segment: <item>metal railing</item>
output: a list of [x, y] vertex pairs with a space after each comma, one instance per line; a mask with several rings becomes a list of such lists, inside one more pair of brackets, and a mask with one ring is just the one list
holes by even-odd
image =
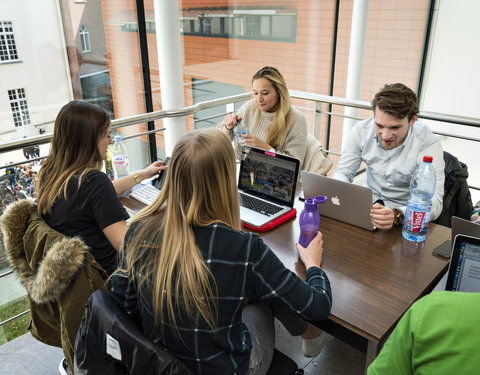
[[[130, 116], [112, 121], [112, 128], [116, 129], [166, 118], [179, 117], [184, 117], [195, 114], [200, 111], [206, 109], [229, 105], [244, 101], [250, 99], [251, 93], [246, 93], [198, 103], [194, 105], [178, 109], [156, 111], [148, 113]], [[371, 103], [367, 101], [354, 100], [324, 95], [294, 91], [290, 91], [292, 98], [309, 101], [314, 103], [314, 108], [302, 108], [302, 110], [314, 112], [313, 134], [318, 135], [320, 128], [320, 116], [330, 116], [342, 118], [348, 118], [361, 121], [362, 117], [352, 116], [347, 116], [342, 113], [325, 111], [322, 108], [323, 105], [335, 105], [360, 109], [365, 110], [371, 110]], [[480, 119], [476, 118], [457, 116], [447, 114], [431, 112], [420, 112], [418, 117], [422, 119], [468, 126], [480, 128]], [[52, 133], [49, 133], [41, 135], [0, 143], [0, 153], [17, 150], [26, 147], [48, 143], [51, 141]], [[436, 134], [448, 137], [473, 141], [480, 142], [480, 138], [466, 137], [453, 133], [436, 132]], [[133, 138], [166, 130], [164, 128], [160, 128], [123, 137], [126, 139]], [[224, 112], [218, 115], [197, 119], [194, 122], [199, 122], [219, 117], [222, 117], [228, 113]], [[37, 158], [16, 162], [11, 165], [17, 165], [43, 158]], [[325, 151], [338, 154], [338, 151], [330, 150]], [[9, 165], [0, 165], [0, 170], [5, 168]]]
[[[313, 113], [313, 133], [317, 138], [321, 130], [322, 116], [341, 118], [348, 118], [361, 121], [362, 117], [348, 116], [340, 112], [324, 111], [324, 106], [329, 109], [331, 105], [354, 108], [362, 110], [371, 110], [371, 102], [354, 100], [330, 96], [296, 91], [290, 91], [292, 98], [314, 103], [312, 107], [302, 107], [300, 110]], [[116, 129], [166, 118], [191, 116], [202, 110], [224, 106], [231, 106], [249, 99], [251, 94], [245, 93], [198, 103], [194, 105], [178, 109], [156, 111], [123, 118], [112, 121], [112, 128]], [[417, 116], [422, 119], [480, 128], [480, 119], [432, 112], [422, 112]], [[49, 143], [53, 133], [49, 133], [29, 138], [0, 143], [0, 153], [12, 151], [31, 146]], [[480, 142], [480, 139], [452, 133], [435, 132], [435, 134], [458, 139]], [[127, 139], [164, 131], [165, 127], [126, 136], [123, 139]], [[226, 111], [213, 116], [195, 119], [195, 123], [223, 117], [228, 113]], [[33, 159], [18, 161], [12, 164], [0, 166], [0, 170], [11, 165], [18, 165], [42, 159], [43, 157]], [[27, 310], [0, 323], [0, 327], [9, 322], [27, 313]], [[329, 139], [331, 133], [330, 122], [325, 121], [326, 125], [325, 131]], [[331, 154], [340, 155], [340, 150], [330, 150], [327, 146], [326, 152]], [[0, 279], [12, 273], [12, 270], [0, 274]], [[468, 186], [472, 189], [480, 190], [480, 187]], [[327, 145], [331, 141], [327, 138]]]

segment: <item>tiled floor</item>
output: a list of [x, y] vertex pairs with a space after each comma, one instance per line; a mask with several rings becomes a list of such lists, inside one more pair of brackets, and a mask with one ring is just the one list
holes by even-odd
[[46, 345], [36, 340], [28, 333], [10, 342], [0, 346], [0, 375], [59, 375], [58, 365], [63, 357], [62, 349]]
[[294, 360], [300, 368], [304, 369], [306, 375], [359, 375], [364, 374], [365, 358], [365, 354], [362, 353], [339, 340], [332, 337], [332, 338], [317, 357], [313, 358], [308, 358], [303, 355], [302, 350], [302, 338], [290, 336], [283, 326], [276, 321], [275, 330], [276, 328], [276, 348]]
[[[365, 355], [346, 344], [336, 339], [331, 340], [316, 358], [304, 358], [302, 351], [302, 341], [300, 337], [291, 337], [280, 324], [276, 324], [276, 347], [295, 361], [304, 370], [306, 375], [360, 375], [364, 373], [364, 367]], [[0, 347], [0, 375], [59, 375], [58, 366], [63, 356], [62, 350], [37, 342], [29, 333]]]

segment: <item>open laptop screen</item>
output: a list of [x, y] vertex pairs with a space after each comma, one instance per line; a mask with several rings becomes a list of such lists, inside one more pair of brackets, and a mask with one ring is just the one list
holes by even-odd
[[480, 238], [472, 237], [459, 234], [455, 238], [448, 275], [446, 289], [452, 291], [475, 292], [480, 292]]
[[298, 174], [299, 161], [297, 159], [259, 149], [247, 147], [243, 147], [239, 178], [238, 183], [238, 188], [243, 191], [268, 200], [281, 205], [293, 205]]

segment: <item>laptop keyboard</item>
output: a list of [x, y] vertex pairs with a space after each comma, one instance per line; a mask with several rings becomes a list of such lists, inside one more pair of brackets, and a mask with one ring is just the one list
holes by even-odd
[[246, 208], [250, 209], [268, 216], [270, 216], [282, 210], [283, 208], [274, 204], [269, 203], [244, 194], [240, 193], [240, 205]]
[[142, 187], [136, 190], [129, 195], [130, 197], [135, 199], [147, 205], [149, 205], [154, 202], [155, 198], [156, 199], [160, 192], [160, 190], [159, 190], [150, 184], [147, 184]]

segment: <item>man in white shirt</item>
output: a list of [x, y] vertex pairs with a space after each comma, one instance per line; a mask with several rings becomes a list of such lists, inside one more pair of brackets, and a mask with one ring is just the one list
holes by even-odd
[[363, 161], [366, 165], [367, 186], [372, 189], [374, 200], [384, 203], [374, 203], [371, 212], [372, 223], [379, 229], [389, 229], [394, 225], [401, 225], [409, 194], [409, 187], [411, 178], [415, 169], [422, 161], [425, 154], [433, 157], [433, 164], [436, 175], [436, 189], [432, 201], [432, 207], [430, 220], [435, 220], [442, 212], [444, 185], [444, 168], [443, 149], [439, 140], [427, 126], [417, 121], [418, 107], [416, 95], [412, 90], [400, 83], [386, 85], [377, 93], [372, 101], [374, 117], [357, 123], [350, 132], [340, 160], [332, 177], [344, 181], [352, 182], [356, 172]]

